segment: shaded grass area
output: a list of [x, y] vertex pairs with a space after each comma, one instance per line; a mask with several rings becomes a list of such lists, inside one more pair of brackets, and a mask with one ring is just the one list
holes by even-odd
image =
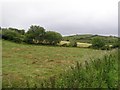
[[32, 45], [22, 44], [18, 44], [3, 40], [2, 41], [2, 46], [3, 46], [2, 50], [2, 54], [3, 78], [3, 87], [25, 87], [29, 86], [25, 83], [29, 82], [30, 86], [30, 87], [34, 87], [34, 82], [36, 82], [36, 80], [43, 81], [41, 80], [47, 79], [56, 75], [56, 76], [64, 71], [69, 69], [69, 67], [74, 66], [76, 62], [76, 61], [82, 63], [85, 61], [89, 61], [91, 57], [92, 58], [96, 59], [94, 58], [102, 57], [103, 55], [108, 53], [108, 51], [97, 50], [80, 48], [66, 47], [62, 47], [44, 46]]

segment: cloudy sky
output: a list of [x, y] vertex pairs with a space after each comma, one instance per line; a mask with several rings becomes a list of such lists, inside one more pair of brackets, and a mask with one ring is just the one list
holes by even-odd
[[0, 20], [1, 18], [0, 26], [5, 27], [14, 27], [16, 28], [28, 30], [28, 29], [30, 26], [31, 25], [39, 25], [43, 27], [48, 30], [51, 30], [59, 32], [63, 35], [78, 34], [85, 34], [85, 33], [110, 35], [117, 35], [118, 33], [118, 1], [120, 0], [1, 0], [0, 5], [1, 3], [0, 10]]

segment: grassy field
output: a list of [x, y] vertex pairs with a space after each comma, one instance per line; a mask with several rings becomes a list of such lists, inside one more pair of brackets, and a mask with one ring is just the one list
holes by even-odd
[[[86, 48], [90, 47], [91, 46], [93, 45], [89, 43], [83, 43], [77, 42], [77, 47]], [[64, 44], [67, 44], [65, 45], [70, 46], [70, 41], [61, 41], [58, 45], [60, 46]]]
[[86, 63], [82, 64], [78, 62], [77, 62], [75, 66], [58, 76], [57, 77], [53, 77], [48, 80], [49, 81], [44, 81], [41, 85], [36, 83], [36, 87], [40, 87], [57, 88], [64, 88], [62, 87], [67, 88], [105, 88], [109, 90], [115, 89], [115, 88], [117, 89], [119, 85], [118, 82], [118, 54], [117, 50], [112, 50], [112, 52], [111, 52], [107, 55], [105, 55], [101, 58], [93, 59], [89, 62], [85, 61], [85, 62]]
[[89, 63], [90, 58], [95, 59], [99, 57], [99, 58], [108, 53], [109, 51], [96, 50], [90, 49], [79, 48], [67, 47], [62, 47], [44, 46], [32, 45], [22, 44], [18, 44], [11, 42], [3, 40], [2, 43], [3, 48], [2, 49], [2, 54], [3, 78], [3, 87], [25, 87], [24, 84], [26, 81], [27, 80], [32, 83], [33, 81], [34, 83], [34, 79], [38, 79], [41, 80], [46, 79], [52, 76], [57, 75], [69, 69], [70, 66], [74, 66], [77, 61], [81, 63], [85, 62], [83, 61], [88, 61]]

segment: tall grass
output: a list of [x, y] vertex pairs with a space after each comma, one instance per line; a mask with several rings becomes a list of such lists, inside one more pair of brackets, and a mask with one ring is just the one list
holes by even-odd
[[45, 81], [42, 85], [42, 87], [57, 88], [117, 88], [118, 86], [118, 54], [114, 52], [114, 53], [109, 55], [105, 55], [102, 59], [90, 60], [92, 61], [88, 63], [87, 60], [84, 65], [77, 62], [76, 66], [72, 67], [71, 68], [70, 70], [65, 72], [65, 73], [60, 75], [60, 76], [55, 78], [55, 77], [50, 78], [48, 82], [46, 83]]

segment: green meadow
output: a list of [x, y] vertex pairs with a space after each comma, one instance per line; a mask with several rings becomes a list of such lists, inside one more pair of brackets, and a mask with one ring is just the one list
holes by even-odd
[[3, 79], [3, 87], [26, 87], [25, 84], [27, 82], [33, 82], [36, 80], [40, 80], [40, 81], [49, 79], [50, 77], [59, 75], [65, 71], [69, 70], [71, 67], [76, 65], [76, 62], [82, 63], [86, 62], [84, 61], [90, 62], [91, 59], [97, 59], [98, 57], [101, 58], [105, 55], [111, 52], [111, 51], [102, 50], [98, 50], [87, 48], [68, 47], [50, 46], [35, 45], [23, 44], [16, 44], [16, 43], [4, 40], [2, 40], [2, 61]]

